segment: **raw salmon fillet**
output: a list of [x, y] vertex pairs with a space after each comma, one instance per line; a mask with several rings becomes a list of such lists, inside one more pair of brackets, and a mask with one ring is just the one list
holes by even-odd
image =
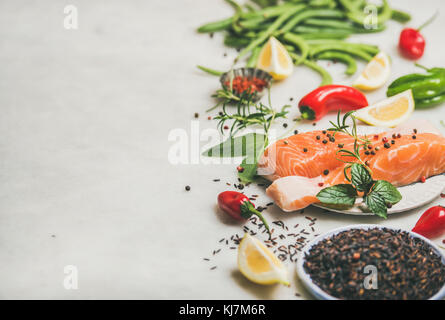
[[[313, 131], [299, 134], [277, 141], [266, 149], [258, 165], [258, 172], [274, 183], [265, 191], [283, 211], [289, 211], [299, 210], [319, 201], [315, 195], [325, 187], [348, 182], [345, 178], [343, 171], [346, 164], [338, 159], [353, 161], [351, 156], [344, 158], [336, 154], [340, 148], [353, 150], [354, 139], [348, 135], [341, 133], [335, 133], [328, 131]], [[373, 178], [377, 180], [386, 180], [397, 186], [407, 185], [418, 181], [423, 177], [427, 178], [445, 172], [445, 138], [437, 132], [420, 132], [414, 133], [413, 128], [404, 127], [380, 134], [366, 136], [371, 142], [371, 147], [367, 152], [360, 150], [361, 158], [368, 163], [373, 173]], [[390, 144], [389, 149], [384, 146], [386, 140]], [[399, 138], [393, 138], [393, 134], [400, 134]]]

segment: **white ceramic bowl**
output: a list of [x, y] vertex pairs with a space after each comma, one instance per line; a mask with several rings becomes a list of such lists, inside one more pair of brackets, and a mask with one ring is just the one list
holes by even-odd
[[[317, 237], [306, 245], [300, 255], [296, 265], [296, 271], [304, 285], [313, 296], [321, 300], [339, 300], [324, 291], [313, 282], [309, 274], [304, 269], [305, 255], [309, 253], [310, 250], [314, 245], [323, 240], [339, 233], [353, 229], [364, 229], [366, 230], [374, 228], [396, 230], [401, 230], [394, 228], [378, 225], [366, 224], [360, 224], [356, 225], [352, 225], [335, 229]], [[421, 239], [431, 246], [436, 253], [440, 256], [443, 264], [445, 264], [445, 256], [435, 244], [428, 239], [420, 235], [406, 230], [412, 237]], [[445, 298], [445, 284], [436, 294], [428, 300], [441, 300]]]

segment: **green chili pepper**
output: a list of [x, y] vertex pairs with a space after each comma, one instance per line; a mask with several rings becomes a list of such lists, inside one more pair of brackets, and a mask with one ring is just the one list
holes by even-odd
[[435, 106], [445, 101], [445, 68], [436, 68], [428, 69], [423, 67], [427, 72], [423, 74], [414, 73], [404, 76], [396, 80], [388, 87], [387, 94], [388, 97], [392, 96], [410, 89], [412, 90], [414, 99], [416, 104], [416, 108], [426, 108]]
[[416, 108], [420, 109], [424, 109], [436, 106], [445, 102], [445, 94], [443, 94], [432, 98], [426, 99], [416, 100], [415, 104]]

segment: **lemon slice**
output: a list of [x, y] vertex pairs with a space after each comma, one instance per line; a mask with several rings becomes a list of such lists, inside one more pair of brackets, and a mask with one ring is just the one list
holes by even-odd
[[354, 114], [355, 117], [368, 124], [376, 126], [394, 127], [407, 120], [414, 110], [415, 104], [411, 89], [410, 89], [376, 104], [357, 110]]
[[282, 44], [274, 37], [270, 37], [269, 41], [265, 44], [261, 50], [258, 60], [257, 64], [257, 68], [264, 70], [270, 73], [275, 80], [281, 80], [286, 78], [292, 73], [293, 69], [293, 62], [288, 52]]
[[390, 75], [391, 68], [390, 63], [390, 59], [388, 55], [384, 52], [380, 52], [369, 62], [362, 73], [359, 77], [353, 84], [353, 86], [359, 89], [367, 91], [374, 90], [379, 88], [383, 86], [387, 81]]
[[287, 270], [281, 262], [262, 242], [246, 233], [239, 245], [238, 252], [238, 266], [241, 273], [253, 282], [260, 284], [270, 284], [281, 283], [287, 285], [289, 285], [288, 275]]

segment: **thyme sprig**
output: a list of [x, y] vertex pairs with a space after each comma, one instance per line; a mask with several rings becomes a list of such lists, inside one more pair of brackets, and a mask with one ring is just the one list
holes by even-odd
[[[343, 158], [338, 160], [349, 164], [344, 170], [345, 177], [349, 182], [351, 181], [347, 174], [347, 170], [351, 168], [352, 164], [357, 162], [345, 160], [344, 161], [344, 157], [352, 157], [358, 161], [362, 165], [372, 174], [372, 172], [368, 165], [361, 159], [360, 152], [360, 148], [366, 151], [371, 142], [365, 135], [363, 137], [359, 137], [357, 133], [357, 128], [356, 119], [353, 115], [354, 111], [350, 111], [345, 114], [341, 120], [340, 115], [340, 110], [337, 115], [337, 124], [330, 120], [330, 124], [334, 127], [328, 129], [328, 131], [334, 131], [334, 137], [336, 133], [339, 132], [346, 134], [354, 138], [354, 146], [352, 151], [342, 148], [335, 153]], [[352, 127], [346, 123], [349, 117], [352, 121]]]

